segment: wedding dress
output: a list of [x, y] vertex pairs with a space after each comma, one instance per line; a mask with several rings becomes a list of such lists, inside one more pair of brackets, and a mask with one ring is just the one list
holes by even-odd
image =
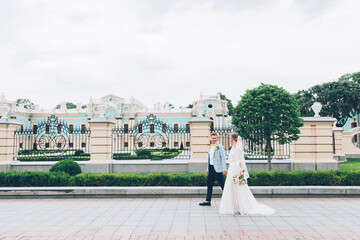
[[243, 152], [242, 141], [239, 136], [236, 143], [232, 148], [229, 155], [229, 167], [221, 200], [219, 210], [220, 214], [232, 214], [239, 213], [242, 215], [267, 215], [274, 214], [275, 210], [263, 204], [258, 203], [251, 191], [248, 184], [239, 185], [233, 181], [233, 176], [240, 175], [240, 171], [244, 171], [244, 179], [247, 180], [249, 176], [247, 169]]

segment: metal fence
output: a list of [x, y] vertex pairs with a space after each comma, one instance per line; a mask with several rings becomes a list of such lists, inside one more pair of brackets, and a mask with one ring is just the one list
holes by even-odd
[[90, 130], [83, 126], [78, 128], [74, 127], [73, 124], [69, 125], [53, 115], [46, 120], [40, 121], [38, 125], [33, 125], [32, 128], [24, 129], [22, 126], [14, 132], [14, 160], [24, 161], [33, 159], [40, 160], [51, 159], [55, 160], [60, 157], [77, 155], [77, 157], [83, 156], [84, 157], [90, 155]]
[[191, 137], [189, 125], [181, 126], [177, 125], [169, 126], [166, 122], [162, 121], [152, 114], [150, 114], [146, 119], [137, 123], [132, 126], [128, 124], [124, 124], [123, 126], [118, 126], [113, 129], [112, 138], [112, 153], [118, 155], [135, 155], [135, 151], [141, 149], [148, 149], [154, 151], [158, 150], [175, 149], [180, 150], [179, 155], [175, 156], [174, 159], [189, 159], [191, 156], [191, 147], [190, 141]]
[[[254, 131], [253, 135], [258, 137], [259, 141], [253, 141], [245, 139], [242, 139], [243, 141], [244, 154], [246, 159], [260, 160], [267, 159], [266, 145], [263, 142], [261, 138], [262, 134]], [[219, 141], [224, 147], [226, 156], [228, 156], [230, 152], [231, 146], [230, 140], [231, 134], [237, 132], [237, 129], [233, 126], [229, 127], [221, 128], [212, 128], [211, 130], [218, 135]], [[277, 141], [274, 135], [271, 142], [271, 153], [272, 159], [290, 159], [290, 144], [281, 144]]]

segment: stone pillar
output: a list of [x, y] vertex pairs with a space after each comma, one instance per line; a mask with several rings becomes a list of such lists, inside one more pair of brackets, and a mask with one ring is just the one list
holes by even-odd
[[21, 126], [21, 123], [16, 120], [12, 119], [2, 118], [0, 120], [0, 171], [6, 171], [10, 170], [10, 164], [13, 160], [14, 148], [14, 131]]
[[89, 122], [91, 133], [91, 138], [90, 145], [91, 154], [90, 161], [87, 162], [85, 166], [86, 172], [101, 173], [112, 173], [112, 167], [111, 163], [112, 159], [112, 131], [116, 123], [112, 120], [104, 117], [100, 117], [98, 118], [92, 118]]
[[191, 172], [205, 172], [207, 168], [207, 156], [209, 148], [210, 140], [210, 126], [213, 121], [207, 117], [195, 117], [189, 120], [191, 134], [191, 158], [189, 162], [188, 171]]
[[304, 126], [300, 128], [300, 137], [297, 141], [292, 143], [291, 146], [292, 170], [319, 170], [338, 169], [338, 162], [333, 159], [333, 124], [336, 119], [328, 117], [302, 117]]
[[335, 150], [333, 158], [338, 161], [343, 161], [345, 160], [345, 156], [343, 152], [343, 129], [342, 127], [338, 127], [334, 126], [333, 128], [333, 132], [334, 140], [333, 138], [335, 149]]

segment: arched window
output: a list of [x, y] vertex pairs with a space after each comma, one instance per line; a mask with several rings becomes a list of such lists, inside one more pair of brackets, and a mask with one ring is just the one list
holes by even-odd
[[173, 128], [175, 134], [176, 133], [179, 131], [179, 125], [178, 124], [174, 124], [174, 130]]

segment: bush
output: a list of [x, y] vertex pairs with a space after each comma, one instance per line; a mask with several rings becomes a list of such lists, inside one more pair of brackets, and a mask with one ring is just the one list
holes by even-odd
[[[34, 171], [20, 172], [9, 171], [11, 172], [0, 172], [0, 187], [59, 186], [206, 186], [207, 175], [204, 173], [160, 173], [138, 174], [124, 174], [104, 173], [100, 174], [90, 173], [81, 173], [74, 176], [64, 172], [36, 172]], [[325, 171], [283, 172], [279, 171], [271, 172], [251, 172], [250, 177], [248, 182], [250, 186], [303, 186], [316, 185], [339, 186], [360, 186], [360, 170], [356, 171]]]
[[79, 164], [70, 159], [66, 159], [61, 161], [60, 161], [55, 164], [51, 167], [50, 172], [63, 172], [68, 173], [68, 174], [73, 176], [81, 173], [82, 172]]
[[18, 150], [18, 155], [36, 155], [43, 154], [60, 153], [68, 151], [66, 150], [20, 150], [19, 152]]
[[76, 150], [74, 154], [74, 156], [79, 156], [85, 153], [84, 152], [83, 150]]
[[[165, 148], [163, 149], [140, 149], [135, 151], [136, 155], [131, 155], [131, 153], [113, 153], [113, 159], [116, 160], [124, 160], [141, 159], [145, 159], [158, 160], [174, 158], [182, 152], [180, 150], [174, 149]], [[167, 150], [169, 151], [164, 151]]]
[[138, 156], [136, 155], [113, 155], [113, 159], [116, 160], [130, 160], [145, 159], [149, 159], [152, 157], [149, 155]]
[[132, 154], [129, 152], [125, 152], [127, 153], [113, 153], [113, 156], [129, 156]]
[[140, 150], [136, 150], [135, 152], [137, 156], [149, 156], [151, 155], [151, 151], [147, 149], [138, 149]]
[[70, 159], [78, 161], [86, 161], [90, 160], [90, 154], [87, 154], [85, 153], [80, 156], [67, 155], [49, 156], [37, 156], [21, 157], [17, 157], [17, 160], [20, 161], [24, 162], [27, 161], [27, 162], [32, 161], [60, 161], [66, 159]]
[[7, 172], [0, 172], [0, 187], [26, 187], [39, 186], [37, 187], [46, 186], [71, 186], [71, 176], [64, 172], [42, 172], [32, 171], [20, 172], [11, 171]]
[[20, 150], [19, 152], [18, 150], [18, 155], [27, 155], [32, 154], [32, 151], [30, 150]]

